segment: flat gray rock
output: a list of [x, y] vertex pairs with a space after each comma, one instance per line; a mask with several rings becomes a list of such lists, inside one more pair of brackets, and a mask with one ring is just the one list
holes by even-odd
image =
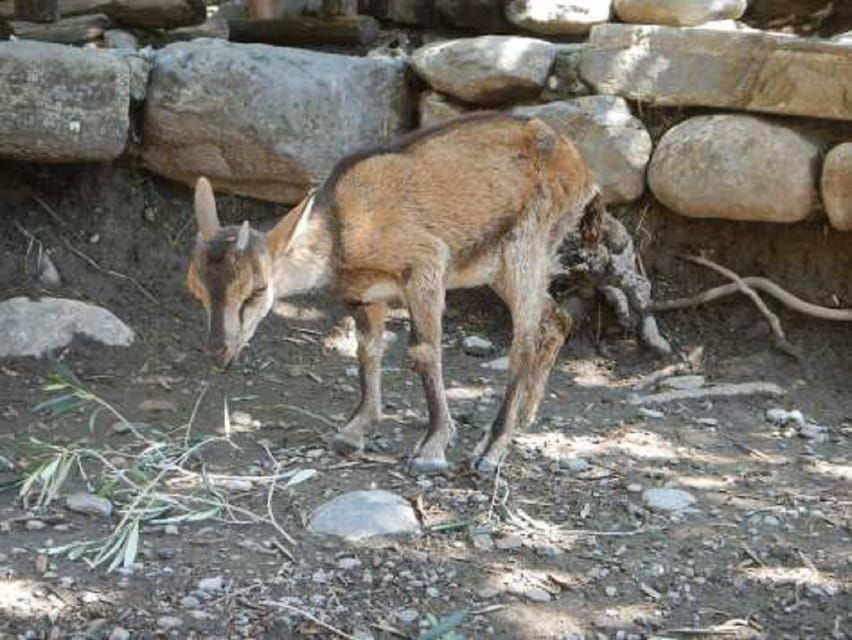
[[117, 56], [100, 51], [42, 42], [18, 41], [0, 43], [0, 82], [3, 98], [0, 102], [0, 157], [29, 162], [84, 162], [113, 160], [124, 151], [130, 126], [130, 70], [128, 64]]
[[642, 495], [643, 501], [650, 507], [656, 510], [677, 512], [689, 510], [696, 500], [693, 495], [683, 490], [663, 487], [645, 490]]
[[67, 346], [78, 333], [110, 346], [128, 346], [134, 341], [134, 332], [111, 312], [100, 307], [76, 300], [46, 297], [36, 301], [23, 297], [16, 297], [0, 302], [0, 357], [29, 356], [39, 356], [48, 351]]
[[402, 60], [387, 58], [361, 58], [286, 47], [237, 43], [205, 38], [170, 45], [157, 50], [145, 104], [142, 155], [145, 166], [160, 175], [192, 185], [200, 174], [210, 178], [215, 188], [252, 197], [291, 204], [300, 200], [310, 188], [325, 179], [338, 160], [349, 151], [386, 142], [409, 128], [413, 100], [406, 81], [406, 65]]
[[334, 535], [350, 541], [357, 541], [374, 536], [413, 533], [420, 533], [420, 524], [411, 505], [399, 495], [382, 490], [348, 492], [337, 497], [317, 508], [308, 526], [309, 530], [315, 533]]

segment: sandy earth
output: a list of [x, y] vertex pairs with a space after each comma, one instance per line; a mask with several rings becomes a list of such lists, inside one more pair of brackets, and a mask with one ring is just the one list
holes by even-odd
[[[267, 519], [268, 475], [281, 470], [316, 469], [317, 475], [288, 489], [278, 484], [269, 507], [292, 543], [267, 522], [239, 524], [216, 521], [142, 526], [136, 564], [110, 573], [43, 552], [47, 548], [108, 535], [119, 520], [69, 512], [59, 499], [42, 513], [25, 511], [14, 487], [0, 494], [0, 638], [131, 637], [333, 638], [426, 638], [437, 619], [448, 623], [443, 638], [672, 638], [695, 637], [852, 638], [852, 494], [850, 361], [852, 329], [779, 312], [790, 340], [807, 354], [803, 365], [773, 350], [769, 333], [757, 312], [739, 299], [661, 316], [661, 328], [679, 349], [671, 360], [657, 360], [606, 321], [593, 319], [568, 343], [556, 365], [538, 423], [518, 438], [496, 484], [467, 473], [466, 454], [497, 411], [504, 377], [461, 349], [462, 337], [477, 334], [495, 343], [494, 358], [506, 353], [507, 320], [495, 297], [479, 291], [451, 295], [445, 334], [446, 382], [460, 436], [451, 453], [457, 470], [446, 479], [407, 476], [404, 459], [422, 431], [426, 412], [418, 380], [406, 363], [407, 319], [399, 312], [387, 328], [394, 333], [385, 363], [386, 418], [365, 459], [344, 460], [329, 452], [326, 441], [358, 401], [353, 357], [340, 354], [351, 344], [340, 309], [319, 298], [293, 302], [268, 319], [239, 363], [225, 374], [213, 374], [201, 350], [201, 314], [182, 288], [183, 264], [192, 233], [188, 193], [127, 169], [0, 171], [6, 206], [0, 219], [0, 298], [40, 292], [25, 270], [39, 245], [49, 250], [65, 284], [55, 293], [108, 307], [138, 332], [130, 348], [110, 348], [80, 340], [55, 355], [92, 391], [139, 425], [139, 436], [112, 428], [116, 420], [90, 403], [52, 420], [36, 414], [32, 408], [52, 395], [44, 390], [48, 360], [8, 359], [0, 363], [0, 455], [20, 467], [39, 458], [29, 439], [95, 450], [121, 469], [137, 464], [146, 439], [182, 444], [193, 408], [192, 438], [225, 434], [224, 399], [231, 409], [229, 441], [210, 442], [185, 461], [186, 479], [164, 489], [175, 494], [201, 492], [205, 473], [238, 477], [216, 489], [225, 501]], [[423, 520], [424, 534], [350, 545], [309, 533], [304, 526], [315, 508], [340, 492], [384, 488], [411, 500]], [[786, 390], [786, 395], [632, 404], [632, 398], [662, 391], [648, 376], [672, 363], [713, 383], [772, 382]], [[663, 298], [698, 287], [693, 270], [663, 269], [673, 252], [659, 237], [651, 265]], [[650, 508], [642, 492], [663, 486], [685, 490], [696, 500], [688, 511], [675, 513]], [[231, 219], [269, 215], [268, 207], [226, 197], [221, 206]], [[765, 411], [776, 407], [801, 410], [809, 429], [769, 423]], [[90, 464], [92, 488], [109, 494], [101, 466]], [[136, 282], [97, 271], [69, 246]], [[11, 481], [18, 471], [5, 469], [0, 480]], [[672, 226], [644, 224], [645, 233]], [[460, 610], [458, 625], [445, 618]]]

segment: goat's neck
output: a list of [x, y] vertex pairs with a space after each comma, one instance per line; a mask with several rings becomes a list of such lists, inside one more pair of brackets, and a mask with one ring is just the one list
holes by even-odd
[[332, 281], [332, 237], [324, 216], [318, 215], [312, 217], [303, 233], [299, 234], [285, 252], [273, 258], [272, 272], [276, 298], [282, 298], [323, 288]]

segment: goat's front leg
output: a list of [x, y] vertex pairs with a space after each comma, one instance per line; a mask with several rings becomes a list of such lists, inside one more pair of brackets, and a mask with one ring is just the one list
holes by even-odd
[[411, 345], [409, 352], [415, 371], [420, 375], [426, 396], [429, 418], [428, 430], [416, 447], [411, 459], [409, 469], [413, 474], [441, 474], [449, 469], [444, 450], [452, 439], [454, 431], [443, 383], [441, 350], [442, 320], [445, 294], [441, 277], [412, 277], [405, 293], [411, 317]]
[[331, 445], [334, 451], [344, 455], [363, 450], [365, 437], [375, 425], [381, 421], [382, 413], [381, 386], [381, 361], [384, 348], [383, 333], [388, 307], [386, 303], [376, 303], [357, 308], [355, 315], [358, 346], [359, 374], [361, 393], [360, 404], [345, 426], [333, 437]]

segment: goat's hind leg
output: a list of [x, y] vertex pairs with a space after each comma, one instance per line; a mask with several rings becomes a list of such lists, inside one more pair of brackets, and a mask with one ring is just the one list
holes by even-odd
[[358, 307], [355, 312], [356, 328], [358, 344], [359, 375], [361, 391], [360, 404], [345, 426], [333, 438], [331, 444], [333, 451], [345, 455], [363, 450], [365, 437], [375, 425], [381, 421], [382, 413], [381, 386], [381, 361], [384, 349], [383, 333], [388, 307], [386, 303], [377, 303]]
[[474, 453], [474, 469], [484, 475], [492, 475], [505, 454], [512, 437], [518, 427], [524, 428], [534, 421], [552, 366], [571, 328], [571, 318], [559, 308], [548, 293], [550, 277], [549, 265], [540, 258], [547, 251], [537, 241], [535, 230], [527, 230], [529, 235], [520, 237], [506, 247], [503, 259], [503, 269], [492, 286], [508, 307], [511, 315], [513, 336], [510, 351], [510, 372], [503, 403], [489, 432], [478, 445]]

